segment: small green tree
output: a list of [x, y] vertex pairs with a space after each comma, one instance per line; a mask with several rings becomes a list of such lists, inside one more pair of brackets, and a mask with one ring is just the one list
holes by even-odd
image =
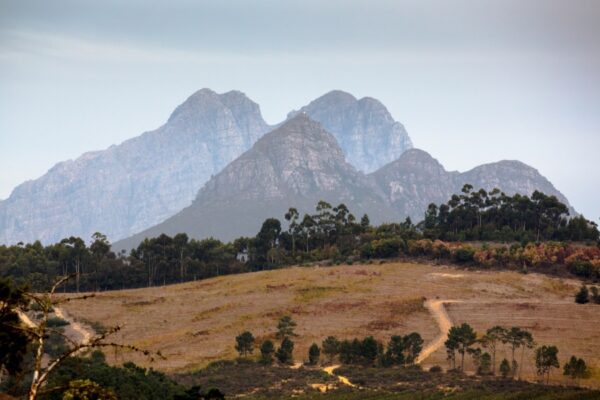
[[333, 336], [328, 336], [322, 343], [322, 350], [324, 354], [328, 357], [329, 362], [332, 362], [335, 356], [339, 355], [340, 344], [339, 340]]
[[563, 374], [566, 376], [570, 376], [574, 381], [578, 379], [586, 379], [590, 377], [590, 374], [586, 364], [583, 359], [572, 356], [569, 362], [564, 364], [564, 370]]
[[500, 326], [495, 326], [489, 329], [488, 329], [486, 333], [479, 341], [483, 347], [491, 351], [491, 360], [492, 374], [495, 374], [496, 370], [496, 353], [498, 345], [502, 340], [506, 333], [506, 329]]
[[453, 355], [455, 349], [459, 354], [461, 354], [461, 371], [464, 371], [464, 356], [467, 351], [467, 349], [475, 343], [477, 337], [476, 333], [469, 324], [465, 323], [459, 326], [453, 326], [450, 330], [448, 335], [448, 339], [445, 343], [448, 351], [451, 351]]
[[422, 349], [423, 341], [419, 333], [414, 332], [404, 336], [392, 336], [388, 344], [385, 359], [385, 363], [402, 365], [413, 364]]
[[313, 343], [310, 347], [308, 352], [309, 362], [310, 365], [316, 365], [319, 361], [321, 351], [319, 347], [316, 343]]
[[281, 343], [280, 347], [277, 349], [276, 356], [279, 362], [283, 364], [291, 364], [293, 361], [293, 356], [294, 342], [287, 337], [285, 337]]
[[537, 373], [543, 380], [543, 376], [546, 375], [546, 383], [549, 384], [549, 378], [552, 368], [559, 368], [559, 364], [557, 356], [558, 352], [558, 348], [555, 346], [545, 346], [545, 345], [536, 349], [535, 358]]
[[278, 321], [276, 337], [279, 339], [283, 339], [287, 337], [292, 337], [297, 336], [294, 331], [294, 330], [297, 325], [295, 321], [293, 321], [292, 317], [288, 315], [284, 315], [286, 316], [281, 317], [279, 321]]
[[500, 373], [503, 378], [507, 378], [511, 371], [511, 368], [509, 362], [505, 357], [501, 362], [500, 365], [499, 369]]
[[273, 343], [271, 340], [265, 340], [261, 345], [260, 350], [261, 354], [260, 361], [263, 365], [271, 365], [273, 362], [273, 356], [275, 351]]
[[589, 302], [589, 292], [586, 286], [582, 285], [580, 289], [576, 295], [575, 296], [575, 302], [579, 304], [585, 304]]
[[249, 354], [252, 354], [253, 350], [254, 342], [254, 337], [251, 332], [245, 331], [236, 337], [236, 345], [235, 347], [239, 354], [243, 357]]
[[380, 353], [380, 345], [371, 335], [362, 340], [361, 346], [360, 355], [364, 362], [368, 364], [373, 364], [379, 355]]
[[487, 375], [491, 374], [491, 365], [492, 359], [489, 353], [485, 352], [480, 356], [479, 361], [478, 374], [481, 375]]

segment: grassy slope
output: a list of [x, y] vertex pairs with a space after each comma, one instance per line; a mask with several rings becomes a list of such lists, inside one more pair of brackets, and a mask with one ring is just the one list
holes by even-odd
[[[437, 324], [422, 305], [422, 298], [460, 299], [466, 302], [448, 306], [449, 313], [455, 322], [472, 322], [479, 332], [497, 323], [522, 326], [531, 330], [540, 343], [558, 344], [562, 362], [573, 354], [584, 357], [590, 365], [600, 367], [600, 350], [597, 331], [600, 321], [600, 306], [573, 304], [572, 295], [579, 285], [578, 281], [553, 278], [536, 274], [525, 275], [506, 271], [482, 272], [419, 264], [388, 263], [381, 265], [361, 265], [326, 267], [299, 267], [214, 278], [208, 280], [155, 288], [105, 292], [92, 299], [70, 303], [64, 306], [71, 315], [104, 325], [124, 324], [118, 339], [140, 346], [161, 351], [168, 359], [155, 363], [153, 367], [169, 372], [189, 371], [201, 367], [214, 360], [235, 357], [234, 337], [244, 330], [251, 330], [259, 340], [273, 337], [276, 320], [283, 314], [291, 314], [298, 323], [295, 358], [303, 362], [309, 345], [331, 334], [340, 338], [371, 335], [386, 342], [390, 335], [419, 331], [427, 343], [438, 334]], [[130, 360], [147, 365], [144, 359], [132, 354], [110, 353], [108, 359], [116, 362]], [[445, 365], [445, 350], [441, 349], [424, 362], [425, 366], [436, 364]], [[589, 383], [598, 386], [600, 379], [597, 374]]]

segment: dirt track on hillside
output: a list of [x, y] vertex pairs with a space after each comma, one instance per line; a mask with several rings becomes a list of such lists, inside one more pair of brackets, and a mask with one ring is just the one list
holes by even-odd
[[435, 339], [422, 350], [417, 358], [416, 363], [419, 364], [444, 345], [444, 344], [448, 337], [448, 333], [453, 324], [443, 304], [463, 302], [459, 300], [427, 300], [424, 305], [430, 312], [436, 321], [439, 327], [440, 333]]

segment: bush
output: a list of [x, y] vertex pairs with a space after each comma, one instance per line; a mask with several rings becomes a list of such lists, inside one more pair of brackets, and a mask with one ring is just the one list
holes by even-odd
[[401, 250], [404, 249], [404, 241], [398, 238], [389, 238], [387, 239], [376, 240], [372, 242], [372, 253], [373, 257], [380, 258], [387, 258], [394, 257], [398, 256]]
[[429, 372], [434, 373], [441, 373], [442, 371], [442, 370], [441, 366], [437, 365], [433, 365], [429, 370]]
[[313, 343], [310, 347], [308, 352], [309, 362], [310, 365], [315, 365], [318, 363], [320, 356], [321, 351], [319, 347], [316, 343]]
[[458, 263], [466, 263], [473, 262], [474, 260], [475, 250], [469, 246], [466, 246], [455, 249], [453, 253], [453, 259]]
[[589, 292], [586, 286], [584, 285], [583, 284], [579, 291], [575, 296], [575, 302], [579, 304], [585, 304], [589, 302]]
[[70, 324], [69, 322], [61, 318], [57, 317], [52, 317], [48, 319], [47, 323], [47, 327], [53, 328], [65, 326]]

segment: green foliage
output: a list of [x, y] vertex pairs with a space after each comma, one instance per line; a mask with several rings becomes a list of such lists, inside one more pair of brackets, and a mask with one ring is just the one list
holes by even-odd
[[288, 315], [284, 315], [286, 316], [282, 316], [278, 322], [277, 329], [276, 337], [279, 339], [284, 339], [282, 338], [297, 336], [294, 332], [294, 330], [297, 325], [295, 321], [293, 321], [292, 317]]
[[544, 375], [547, 375], [547, 384], [549, 381], [550, 372], [554, 368], [559, 368], [559, 364], [557, 356], [558, 352], [558, 348], [555, 346], [548, 346], [544, 345], [536, 349], [535, 354], [535, 358], [536, 370], [538, 375], [543, 378]]
[[293, 363], [293, 356], [294, 342], [290, 339], [288, 337], [284, 337], [279, 348], [277, 350], [275, 355], [278, 361], [282, 364], [289, 364]]
[[421, 351], [424, 342], [419, 333], [414, 332], [404, 336], [392, 336], [388, 344], [385, 356], [385, 363], [392, 365], [409, 365], [414, 363], [418, 355]]
[[[132, 363], [126, 363], [121, 367], [110, 366], [106, 364], [103, 354], [96, 350], [89, 358], [71, 357], [65, 360], [50, 377], [47, 388], [69, 387], [69, 383], [76, 380], [81, 381], [91, 380], [103, 388], [110, 388], [119, 400], [160, 400], [172, 398], [176, 395], [184, 393], [184, 389], [162, 373], [152, 370], [139, 367]], [[48, 396], [49, 400], [58, 400], [62, 398], [60, 391], [56, 392], [51, 391]]]
[[578, 358], [574, 356], [572, 356], [569, 361], [570, 362], [565, 363], [563, 373], [566, 376], [570, 376], [573, 380], [580, 379], [586, 379], [590, 377], [590, 373], [585, 362], [582, 358]]
[[575, 296], [575, 302], [579, 304], [585, 304], [589, 302], [589, 293], [588, 288], [584, 285], [582, 285], [580, 289], [576, 295]]
[[497, 189], [488, 192], [482, 189], [475, 191], [471, 185], [466, 184], [460, 195], [453, 195], [447, 203], [439, 205], [431, 204], [426, 213], [424, 221], [419, 225], [427, 238], [447, 240], [479, 240], [522, 241], [526, 243], [531, 241], [550, 240], [597, 241], [600, 235], [596, 224], [580, 216], [569, 219], [569, 209], [555, 197], [535, 191], [530, 197], [518, 194], [508, 196]]
[[[291, 208], [284, 215], [287, 230], [276, 217], [265, 220], [256, 236], [239, 238], [228, 244], [215, 239], [190, 240], [186, 234], [166, 235], [146, 239], [128, 254], [114, 254], [106, 236], [96, 232], [89, 247], [82, 238], [70, 237], [44, 247], [40, 242], [18, 246], [0, 246], [0, 276], [10, 276], [19, 284], [28, 283], [34, 291], [44, 291], [59, 277], [75, 273], [77, 278], [65, 285], [65, 291], [95, 291], [154, 286], [208, 278], [222, 275], [275, 268], [293, 264], [308, 264], [324, 260], [335, 265], [341, 262], [354, 263], [357, 259], [390, 258], [407, 255], [481, 266], [516, 266], [522, 270], [559, 265], [565, 266], [573, 274], [591, 279], [600, 279], [600, 248], [589, 246], [583, 248], [562, 243], [552, 243], [548, 240], [597, 240], [599, 235], [596, 225], [582, 217], [569, 218], [566, 206], [553, 197], [536, 192], [531, 197], [518, 195], [509, 197], [496, 190], [488, 193], [484, 190], [474, 191], [468, 185], [460, 195], [454, 195], [446, 204], [429, 206], [423, 222], [415, 226], [410, 219], [397, 223], [388, 223], [373, 227], [365, 214], [359, 223], [344, 203], [336, 206], [320, 201], [312, 214], [300, 215], [297, 209]], [[453, 243], [458, 240], [516, 241], [522, 244], [509, 247], [475, 246]], [[244, 258], [237, 259], [238, 253], [244, 253]]]
[[312, 365], [316, 365], [319, 361], [321, 351], [319, 347], [316, 343], [313, 343], [310, 347], [308, 351], [309, 364]]
[[456, 369], [455, 358], [455, 350], [461, 355], [461, 363], [460, 367], [461, 371], [464, 371], [464, 356], [467, 351], [476, 341], [477, 334], [469, 324], [463, 323], [462, 325], [451, 327], [448, 334], [448, 338], [445, 343], [449, 360], [453, 369]]
[[263, 365], [271, 365], [273, 362], [273, 356], [275, 351], [273, 342], [270, 340], [265, 340], [261, 345], [260, 350], [261, 354], [260, 361]]
[[110, 389], [105, 389], [96, 383], [88, 379], [83, 380], [74, 380], [69, 383], [69, 387], [63, 394], [62, 400], [117, 400], [115, 393]]
[[70, 324], [69, 323], [69, 322], [61, 318], [57, 317], [49, 317], [47, 321], [47, 326], [51, 328], [63, 327]]
[[253, 350], [254, 341], [254, 337], [251, 332], [245, 331], [236, 337], [236, 345], [235, 347], [239, 354], [243, 357], [249, 354], [252, 354]]
[[323, 353], [327, 356], [330, 362], [332, 361], [334, 357], [338, 355], [340, 350], [340, 343], [337, 338], [333, 336], [328, 336], [322, 343], [322, 349]]
[[376, 360], [383, 355], [383, 347], [381, 343], [376, 340], [371, 336], [370, 336], [360, 340], [356, 338], [352, 340], [344, 340], [339, 343], [339, 351], [340, 361], [345, 364], [351, 364], [374, 365]]
[[462, 247], [457, 249], [456, 249], [453, 254], [453, 258], [457, 263], [462, 264], [472, 262], [474, 259], [475, 251], [473, 248], [467, 247]]
[[28, 304], [28, 301], [25, 296], [25, 287], [16, 287], [12, 281], [4, 278], [0, 278], [0, 370], [5, 369], [10, 374], [15, 374], [21, 370], [21, 364], [26, 353], [28, 345], [31, 339], [29, 335], [20, 328], [23, 328], [18, 312], [20, 310], [25, 310]]
[[510, 373], [511, 373], [511, 369], [509, 361], [505, 358], [501, 361], [499, 369], [500, 373], [503, 378], [507, 378]]

